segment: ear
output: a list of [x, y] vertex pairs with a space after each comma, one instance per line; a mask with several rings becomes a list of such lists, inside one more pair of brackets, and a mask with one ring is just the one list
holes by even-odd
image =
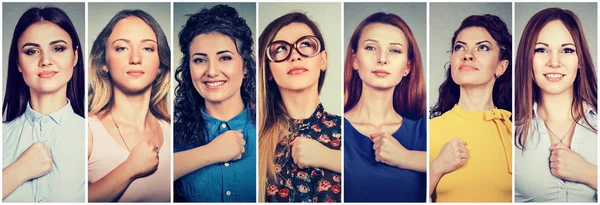
[[506, 71], [509, 64], [509, 61], [507, 60], [504, 60], [500, 61], [496, 69], [495, 74], [495, 75], [500, 76]]
[[75, 67], [78, 61], [79, 55], [78, 57], [78, 52], [77, 52], [79, 48], [79, 46], [76, 46], [75, 50], [74, 51], [74, 57], [73, 66], [71, 67]]
[[352, 57], [353, 61], [352, 66], [353, 70], [358, 70], [358, 62], [356, 56], [356, 54], [354, 50], [352, 50], [352, 54], [353, 52]]
[[17, 59], [17, 63], [18, 71], [22, 73], [22, 69], [20, 65], [20, 63]]
[[404, 69], [404, 75], [402, 76], [406, 77], [411, 71], [412, 67], [412, 62], [410, 61], [408, 61], [406, 67], [405, 71]]
[[328, 53], [325, 49], [324, 51], [322, 51], [320, 55], [322, 59], [321, 64], [321, 71], [325, 71], [327, 67]]
[[107, 73], [108, 73], [108, 69], [106, 65], [103, 65], [101, 68], [102, 72]]

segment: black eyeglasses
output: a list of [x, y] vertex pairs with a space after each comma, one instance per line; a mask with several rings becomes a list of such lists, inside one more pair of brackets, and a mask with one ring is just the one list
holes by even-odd
[[292, 52], [292, 48], [296, 50], [301, 56], [308, 57], [313, 57], [321, 52], [321, 43], [317, 37], [309, 35], [302, 37], [296, 41], [293, 45], [285, 41], [280, 40], [272, 42], [267, 48], [267, 52], [266, 53], [269, 60], [273, 62], [281, 62], [286, 60], [290, 57]]

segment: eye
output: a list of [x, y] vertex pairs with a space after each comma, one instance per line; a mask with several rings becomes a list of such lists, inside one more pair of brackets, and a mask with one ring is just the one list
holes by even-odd
[[575, 49], [571, 48], [564, 48], [562, 52], [565, 53], [574, 53], [577, 51]]
[[490, 49], [488, 45], [481, 45], [477, 47], [478, 51], [489, 51]]
[[28, 49], [23, 52], [27, 55], [32, 55], [40, 53], [40, 51], [35, 49]]
[[534, 53], [547, 53], [547, 50], [544, 48], [535, 48]]
[[465, 50], [463, 45], [457, 44], [459, 45], [455, 45], [453, 49], [453, 51], [458, 51]]
[[54, 47], [52, 50], [55, 52], [62, 52], [67, 49], [65, 48], [67, 47], [61, 46], [56, 46], [58, 47]]
[[301, 41], [300, 47], [312, 47], [311, 43], [307, 41], [303, 41], [302, 43]]
[[282, 45], [283, 46], [278, 46], [275, 50], [276, 53], [285, 52], [287, 52], [288, 48], [287, 50], [287, 47]]
[[223, 61], [227, 61], [232, 60], [232, 57], [228, 56], [222, 56], [219, 60]]
[[149, 52], [153, 52], [156, 50], [154, 48], [150, 47], [146, 47], [142, 49]]
[[114, 50], [118, 52], [126, 50], [126, 47], [125, 47], [119, 46], [121, 47], [118, 47]]
[[366, 46], [365, 49], [368, 50], [373, 51], [378, 50], [374, 47], [369, 45], [370, 46]]
[[206, 60], [201, 58], [197, 58], [193, 59], [193, 61], [195, 64], [202, 63], [206, 62]]
[[397, 49], [390, 49], [390, 52], [393, 53], [401, 54], [402, 53], [401, 50]]

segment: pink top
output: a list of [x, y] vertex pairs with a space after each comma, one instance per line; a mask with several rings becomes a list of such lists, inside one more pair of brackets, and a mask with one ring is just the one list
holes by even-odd
[[[159, 151], [159, 164], [157, 170], [149, 176], [136, 179], [132, 182], [120, 198], [118, 202], [170, 202], [171, 180], [170, 175], [171, 153], [171, 142], [170, 125], [165, 121], [159, 120], [163, 132], [164, 142]], [[96, 116], [89, 116], [88, 121], [90, 130], [92, 134], [93, 143], [92, 151], [89, 158], [88, 165], [88, 182], [93, 183], [99, 180], [127, 159], [129, 155], [129, 151], [118, 144], [109, 134], [107, 130]]]

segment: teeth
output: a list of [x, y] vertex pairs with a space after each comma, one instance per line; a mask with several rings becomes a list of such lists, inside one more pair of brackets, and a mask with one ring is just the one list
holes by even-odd
[[213, 87], [218, 86], [219, 86], [225, 83], [224, 81], [220, 81], [216, 82], [206, 82], [206, 84]]
[[551, 78], [561, 78], [565, 75], [559, 74], [545, 74], [546, 77]]

